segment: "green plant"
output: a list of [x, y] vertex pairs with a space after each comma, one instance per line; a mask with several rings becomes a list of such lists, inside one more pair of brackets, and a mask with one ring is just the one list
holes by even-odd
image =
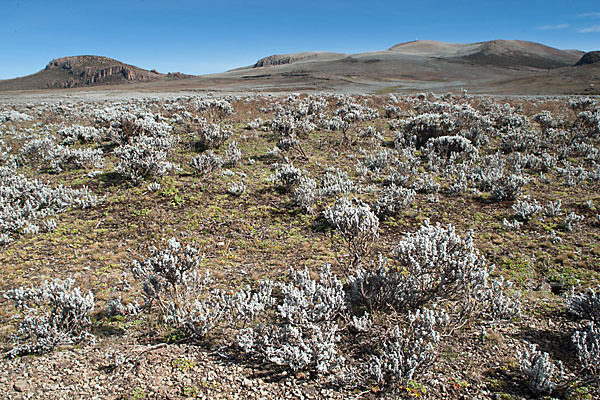
[[416, 397], [416, 398], [424, 396], [426, 393], [426, 389], [424, 385], [414, 380], [409, 380], [406, 384], [406, 386], [401, 386], [401, 390], [405, 391], [408, 395], [410, 397]]
[[163, 338], [166, 343], [176, 343], [186, 338], [186, 333], [179, 329], [172, 329], [166, 334], [165, 334]]
[[141, 400], [146, 398], [146, 394], [144, 390], [140, 387], [135, 387], [131, 393], [131, 399], [134, 400]]
[[196, 365], [194, 361], [183, 358], [179, 358], [177, 359], [172, 361], [172, 366], [180, 371], [184, 373], [189, 371], [193, 369]]
[[177, 194], [174, 194], [172, 200], [171, 199], [171, 204], [175, 206], [178, 206], [184, 203], [184, 197]]
[[590, 400], [594, 398], [591, 392], [593, 388], [586, 386], [580, 386], [582, 382], [576, 381], [569, 385], [568, 393], [566, 397], [569, 400]]
[[193, 385], [191, 386], [184, 386], [182, 390], [182, 394], [186, 397], [190, 397], [194, 398], [198, 396], [199, 392], [199, 390], [197, 386]]
[[527, 282], [532, 272], [531, 264], [526, 260], [520, 257], [510, 258], [505, 258], [501, 259], [502, 270], [506, 272], [510, 279], [515, 282], [522, 286]]
[[457, 378], [452, 378], [450, 381], [456, 390], [457, 389], [464, 389], [468, 387], [469, 386], [468, 382], [465, 381]]
[[144, 208], [140, 210], [134, 209], [133, 212], [134, 215], [139, 217], [143, 217], [149, 215], [151, 212], [151, 210], [146, 208]]

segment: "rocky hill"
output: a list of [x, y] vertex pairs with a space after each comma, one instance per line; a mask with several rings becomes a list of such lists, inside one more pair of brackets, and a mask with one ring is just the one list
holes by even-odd
[[0, 91], [32, 90], [54, 88], [100, 87], [105, 88], [127, 84], [129, 89], [159, 91], [210, 90], [308, 91], [337, 90], [351, 92], [377, 92], [390, 90], [409, 93], [425, 91], [485, 93], [526, 94], [565, 94], [590, 93], [590, 87], [600, 88], [599, 52], [584, 53], [577, 50], [562, 50], [532, 42], [516, 40], [497, 40], [465, 44], [423, 40], [397, 44], [385, 50], [348, 54], [320, 51], [272, 55], [260, 59], [253, 64], [220, 73], [198, 76], [176, 73], [163, 74], [135, 67], [110, 58], [95, 56], [64, 57], [53, 60], [40, 72], [25, 77], [0, 81]]
[[433, 59], [464, 63], [476, 66], [511, 67], [523, 67], [545, 69], [550, 69], [564, 67], [572, 65], [580, 58], [583, 52], [575, 50], [561, 50], [533, 42], [514, 40], [496, 40], [466, 44], [460, 44], [426, 40], [418, 40], [397, 44], [386, 50], [349, 55], [340, 53], [316, 52], [308, 52], [278, 55], [274, 55], [260, 59], [254, 64], [254, 68], [285, 65], [308, 61], [315, 62], [327, 62], [345, 59], [356, 60], [365, 60], [370, 58], [377, 60], [394, 58], [400, 62]]
[[265, 57], [257, 61], [252, 67], [255, 68], [265, 67], [279, 65], [290, 64], [304, 60], [321, 60], [334, 59], [346, 56], [345, 54], [328, 52], [302, 52], [304, 53], [282, 54], [278, 54]]
[[577, 66], [593, 64], [597, 64], [600, 63], [600, 51], [592, 51], [584, 54], [581, 58], [575, 65]]
[[150, 71], [106, 57], [87, 55], [57, 58], [49, 62], [43, 71], [20, 78], [0, 81], [0, 90], [20, 90], [54, 88], [69, 88], [102, 85], [113, 85], [134, 82], [146, 82], [158, 79], [163, 75], [155, 71]]

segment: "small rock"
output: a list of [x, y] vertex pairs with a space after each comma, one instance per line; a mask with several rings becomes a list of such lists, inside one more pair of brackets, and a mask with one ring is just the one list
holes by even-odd
[[27, 386], [27, 381], [23, 380], [17, 380], [13, 385], [13, 389], [18, 392], [22, 392], [21, 393], [25, 391]]
[[536, 288], [536, 291], [546, 291], [550, 292], [552, 289], [552, 287], [548, 282], [544, 281]]

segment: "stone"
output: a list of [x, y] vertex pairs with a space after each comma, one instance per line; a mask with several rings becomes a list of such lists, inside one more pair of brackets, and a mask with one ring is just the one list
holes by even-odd
[[13, 387], [14, 390], [21, 393], [26, 391], [28, 384], [28, 382], [24, 380], [18, 380], [14, 382]]

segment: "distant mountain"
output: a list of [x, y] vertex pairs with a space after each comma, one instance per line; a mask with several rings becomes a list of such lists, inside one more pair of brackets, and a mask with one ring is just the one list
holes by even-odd
[[597, 93], [600, 88], [600, 65], [598, 52], [583, 53], [577, 50], [561, 50], [533, 42], [514, 40], [496, 40], [466, 44], [447, 43], [427, 40], [398, 43], [385, 50], [353, 54], [316, 51], [273, 55], [259, 59], [254, 64], [215, 74], [196, 76], [179, 73], [161, 74], [153, 70], [149, 71], [108, 58], [97, 56], [66, 57], [53, 60], [40, 72], [25, 77], [0, 81], [0, 91], [107, 86], [129, 85], [130, 90], [173, 91], [198, 90], [263, 91], [267, 92], [288, 91], [315, 91], [332, 90], [346, 92], [380, 92], [393, 91], [411, 93], [418, 91], [461, 92], [466, 89], [469, 93], [544, 94], [556, 94]]
[[533, 42], [514, 40], [495, 40], [493, 41], [476, 43], [475, 48], [471, 53], [457, 56], [460, 59], [477, 65], [490, 65], [500, 67], [528, 67], [544, 69], [551, 69], [569, 66], [582, 56], [582, 52], [567, 50], [561, 50]]
[[310, 52], [274, 55], [260, 59], [253, 66], [235, 69], [218, 75], [223, 78], [244, 80], [248, 82], [263, 82], [263, 85], [274, 86], [280, 83], [297, 84], [302, 81], [316, 83], [318, 87], [364, 84], [371, 86], [394, 82], [405, 83], [410, 86], [424, 86], [418, 82], [429, 82], [425, 86], [431, 86], [437, 82], [450, 89], [453, 85], [464, 88], [471, 88], [482, 84], [489, 87], [492, 82], [515, 79], [523, 76], [571, 66], [581, 58], [583, 52], [575, 50], [561, 50], [533, 42], [513, 40], [497, 40], [467, 44], [457, 44], [426, 40], [419, 40], [395, 45], [386, 50], [352, 54], [317, 52]]
[[19, 78], [7, 80], [0, 80], [0, 90], [20, 90], [54, 88], [69, 88], [102, 85], [114, 85], [132, 82], [146, 82], [159, 79], [163, 75], [155, 71], [149, 71], [106, 57], [89, 55], [57, 58], [49, 62], [44, 70], [34, 74]]
[[449, 43], [426, 40], [418, 40], [395, 45], [385, 50], [353, 54], [311, 52], [274, 55], [260, 59], [252, 66], [240, 68], [211, 76], [215, 82], [241, 85], [245, 88], [256, 87], [265, 90], [284, 90], [292, 87], [354, 91], [386, 91], [392, 89], [398, 91], [409, 92], [430, 90], [459, 92], [465, 89], [471, 92], [487, 93], [538, 94], [548, 93], [555, 94], [580, 93], [587, 92], [591, 84], [599, 80], [596, 64], [576, 71], [574, 66], [584, 53], [578, 50], [562, 50], [532, 42], [516, 40], [496, 40], [466, 44]]
[[473, 65], [503, 67], [525, 67], [545, 69], [559, 68], [572, 65], [582, 56], [583, 52], [575, 50], [561, 50], [533, 42], [514, 40], [497, 40], [467, 44], [457, 44], [426, 40], [418, 40], [398, 44], [384, 51], [379, 51], [349, 55], [339, 53], [311, 52], [276, 55], [263, 58], [257, 61], [254, 67], [264, 67], [305, 62], [313, 62], [339, 60], [348, 57], [356, 59], [372, 56], [376, 58], [378, 55], [385, 56], [388, 52], [398, 57], [413, 60], [417, 57], [440, 59], [453, 62], [461, 62]]

